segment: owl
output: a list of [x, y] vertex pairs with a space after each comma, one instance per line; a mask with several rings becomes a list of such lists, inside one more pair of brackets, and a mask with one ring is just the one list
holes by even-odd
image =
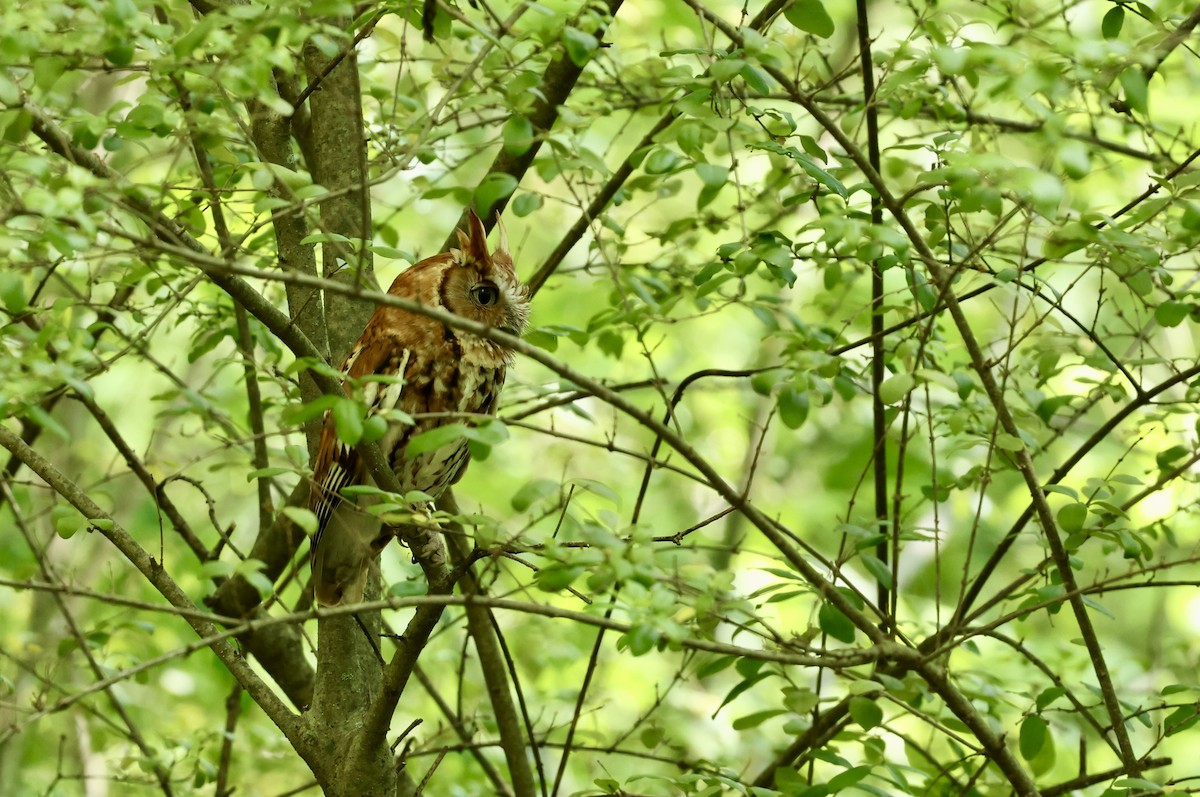
[[[385, 416], [388, 425], [380, 445], [404, 492], [418, 490], [436, 497], [460, 478], [470, 458], [466, 440], [460, 438], [437, 449], [410, 456], [406, 450], [408, 442], [417, 435], [444, 424], [461, 421], [463, 414], [493, 414], [513, 355], [510, 350], [487, 339], [455, 329], [429, 317], [388, 306], [379, 305], [343, 364], [344, 390], [367, 406], [368, 414]], [[330, 413], [326, 413], [315, 460], [310, 506], [319, 521], [312, 547], [312, 578], [316, 600], [327, 605], [360, 601], [370, 563], [390, 538], [377, 517], [365, 511], [366, 499], [344, 499], [339, 492], [347, 486], [374, 484], [356, 452], [337, 437]], [[497, 251], [489, 254], [483, 224], [472, 210], [468, 218], [469, 232], [457, 231], [460, 248], [425, 259], [397, 276], [387, 293], [489, 325], [513, 335], [520, 335], [527, 323], [529, 294], [516, 276], [502, 224]], [[413, 420], [409, 423], [387, 415], [397, 409]]]

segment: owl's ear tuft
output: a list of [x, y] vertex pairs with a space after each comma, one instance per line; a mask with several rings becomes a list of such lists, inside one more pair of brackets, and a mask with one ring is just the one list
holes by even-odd
[[489, 262], [489, 253], [486, 239], [487, 233], [481, 220], [472, 208], [468, 213], [468, 221], [470, 237], [465, 249], [469, 257], [479, 264], [485, 264]]
[[507, 231], [499, 212], [497, 210], [496, 217], [496, 223], [498, 234], [497, 247], [496, 251], [501, 253], [510, 254], [509, 241]]
[[462, 229], [456, 228], [455, 233], [459, 242], [459, 248], [452, 248], [449, 250], [456, 262], [464, 265], [467, 261], [464, 253], [470, 253], [471, 249], [471, 245], [470, 238]]

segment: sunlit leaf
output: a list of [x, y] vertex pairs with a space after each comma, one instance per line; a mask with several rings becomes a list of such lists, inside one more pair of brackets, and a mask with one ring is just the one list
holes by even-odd
[[585, 65], [593, 53], [599, 46], [599, 42], [596, 37], [572, 27], [568, 26], [563, 29], [563, 39], [568, 55], [577, 66]]
[[900, 373], [887, 378], [879, 385], [879, 399], [886, 404], [894, 404], [900, 401], [914, 388], [916, 383], [913, 375], [908, 373]]
[[339, 399], [333, 404], [331, 414], [334, 424], [335, 431], [339, 439], [348, 446], [356, 445], [362, 438], [364, 431], [364, 418], [362, 405], [352, 400], [346, 399]]
[[823, 38], [828, 38], [833, 35], [835, 29], [833, 21], [820, 0], [796, 0], [784, 10], [785, 17], [798, 28]]
[[479, 184], [474, 196], [475, 207], [478, 213], [486, 214], [492, 206], [511, 195], [517, 188], [518, 183], [515, 177], [506, 173], [491, 173]]
[[528, 118], [523, 115], [513, 115], [504, 125], [502, 129], [502, 137], [504, 149], [508, 154], [518, 155], [529, 149], [533, 142], [534, 132], [532, 124]]
[[1062, 530], [1069, 533], [1081, 529], [1086, 521], [1088, 514], [1088, 507], [1082, 503], [1071, 503], [1061, 508], [1057, 514], [1057, 520], [1059, 525]]
[[1181, 302], [1166, 300], [1155, 309], [1155, 320], [1164, 327], [1172, 327], [1177, 326], [1190, 316], [1192, 311], [1192, 306]]
[[414, 457], [427, 452], [434, 451], [444, 446], [449, 445], [467, 436], [468, 432], [468, 427], [460, 423], [449, 423], [426, 431], [414, 436], [408, 443], [406, 447], [407, 456]]
[[1124, 91], [1124, 101], [1134, 110], [1143, 113], [1148, 113], [1148, 81], [1140, 66], [1129, 66], [1119, 74], [1118, 79]]

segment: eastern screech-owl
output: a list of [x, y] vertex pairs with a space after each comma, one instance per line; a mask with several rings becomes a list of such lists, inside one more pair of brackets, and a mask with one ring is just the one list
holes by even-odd
[[[404, 492], [418, 489], [436, 498], [461, 476], [470, 455], [463, 438], [430, 452], [409, 457], [405, 448], [413, 436], [462, 418], [458, 414], [493, 414], [513, 353], [495, 342], [447, 326], [429, 317], [379, 305], [343, 364], [345, 391], [366, 404], [369, 414], [384, 414], [396, 408], [414, 419], [412, 425], [391, 419], [380, 445]], [[354, 449], [340, 440], [327, 413], [319, 441], [310, 506], [319, 521], [313, 541], [312, 576], [316, 599], [325, 605], [360, 601], [369, 565], [388, 540], [379, 519], [365, 511], [361, 502], [343, 500], [338, 491], [349, 485], [374, 484]], [[453, 313], [519, 336], [528, 316], [528, 293], [516, 276], [502, 225], [497, 250], [489, 255], [483, 223], [472, 211], [469, 215], [469, 234], [458, 230], [460, 248], [425, 259], [397, 276], [388, 293]], [[393, 380], [363, 380], [376, 375], [398, 378]]]

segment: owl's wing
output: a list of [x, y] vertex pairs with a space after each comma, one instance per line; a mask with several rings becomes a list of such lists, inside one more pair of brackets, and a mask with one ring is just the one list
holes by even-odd
[[[351, 394], [358, 392], [368, 408], [368, 413], [384, 411], [396, 406], [404, 383], [399, 378], [405, 376], [410, 359], [410, 350], [399, 345], [397, 340], [384, 334], [377, 323], [371, 322], [348, 356], [343, 371], [347, 377], [344, 386]], [[310, 507], [317, 517], [318, 527], [313, 543], [314, 548], [320, 540], [336, 507], [342, 502], [340, 491], [346, 486], [362, 483], [363, 475], [359, 457], [353, 446], [346, 445], [337, 435], [331, 413], [326, 415], [320, 438], [314, 466], [313, 487], [310, 497]], [[370, 375], [398, 377], [395, 383], [368, 382], [352, 392], [355, 381]]]

